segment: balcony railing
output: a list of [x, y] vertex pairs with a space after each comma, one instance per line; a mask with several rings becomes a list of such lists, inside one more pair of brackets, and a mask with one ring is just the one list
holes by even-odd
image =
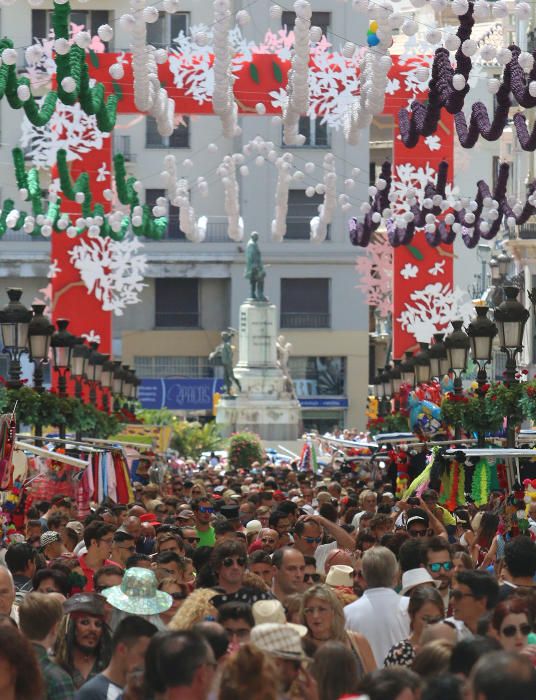
[[198, 312], [177, 312], [173, 311], [169, 312], [161, 311], [156, 311], [155, 316], [155, 328], [199, 328], [199, 322], [200, 320]]
[[316, 312], [312, 313], [292, 312], [281, 312], [280, 324], [281, 328], [294, 329], [327, 328], [331, 327], [330, 313], [322, 313]]
[[526, 240], [529, 239], [536, 239], [536, 223], [528, 223], [519, 226], [519, 237]]

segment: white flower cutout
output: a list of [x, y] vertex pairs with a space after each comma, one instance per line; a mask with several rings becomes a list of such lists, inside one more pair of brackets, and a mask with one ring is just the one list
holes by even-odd
[[435, 263], [432, 267], [428, 269], [428, 273], [433, 276], [437, 276], [444, 273], [445, 261], [440, 261]]
[[101, 336], [93, 329], [92, 328], [89, 332], [80, 334], [86, 339], [87, 343], [95, 342], [100, 344], [101, 340]]
[[58, 264], [58, 260], [56, 257], [51, 263], [49, 266], [49, 269], [47, 273], [47, 277], [48, 279], [52, 279], [56, 277], [62, 270], [59, 266]]
[[415, 265], [409, 263], [405, 263], [407, 264], [403, 267], [399, 274], [407, 280], [411, 278], [416, 278], [420, 269]]
[[432, 151], [440, 150], [441, 146], [441, 142], [440, 138], [436, 135], [430, 135], [424, 139], [425, 145]]

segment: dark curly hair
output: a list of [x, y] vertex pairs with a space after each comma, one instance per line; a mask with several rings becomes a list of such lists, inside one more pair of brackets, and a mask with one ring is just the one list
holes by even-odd
[[15, 697], [19, 700], [33, 700], [44, 696], [45, 689], [39, 665], [30, 641], [11, 625], [0, 625], [0, 655], [15, 672]]

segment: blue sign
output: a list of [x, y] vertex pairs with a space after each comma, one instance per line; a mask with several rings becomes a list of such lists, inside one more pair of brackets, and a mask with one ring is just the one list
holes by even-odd
[[213, 405], [213, 394], [223, 392], [223, 379], [203, 378], [198, 379], [182, 378], [148, 379], [143, 378], [139, 391], [139, 399], [144, 409], [157, 409], [166, 408], [173, 410], [212, 411]]
[[298, 397], [300, 404], [302, 408], [348, 408], [348, 398], [344, 397], [318, 397], [300, 398]]

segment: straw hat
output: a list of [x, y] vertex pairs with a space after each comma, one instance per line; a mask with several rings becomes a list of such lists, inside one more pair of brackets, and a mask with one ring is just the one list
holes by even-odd
[[155, 574], [149, 569], [138, 567], [133, 567], [126, 570], [121, 584], [104, 590], [103, 594], [108, 603], [119, 610], [129, 613], [141, 615], [152, 615], [164, 612], [172, 606], [172, 598], [168, 593], [158, 590], [158, 584]]
[[285, 625], [296, 630], [301, 638], [307, 634], [307, 628], [303, 625], [287, 622], [282, 604], [276, 599], [260, 600], [254, 603], [252, 607], [252, 611], [255, 622], [255, 626], [267, 624], [272, 624]]
[[255, 519], [248, 522], [245, 527], [247, 533], [257, 533], [262, 529], [262, 525], [260, 521]]
[[354, 571], [352, 567], [347, 565], [334, 565], [330, 568], [326, 578], [325, 583], [332, 587], [347, 587], [352, 588], [354, 583]]
[[296, 660], [300, 661], [308, 659], [303, 650], [299, 633], [288, 624], [266, 623], [255, 626], [251, 631], [251, 643], [264, 652], [277, 658]]

